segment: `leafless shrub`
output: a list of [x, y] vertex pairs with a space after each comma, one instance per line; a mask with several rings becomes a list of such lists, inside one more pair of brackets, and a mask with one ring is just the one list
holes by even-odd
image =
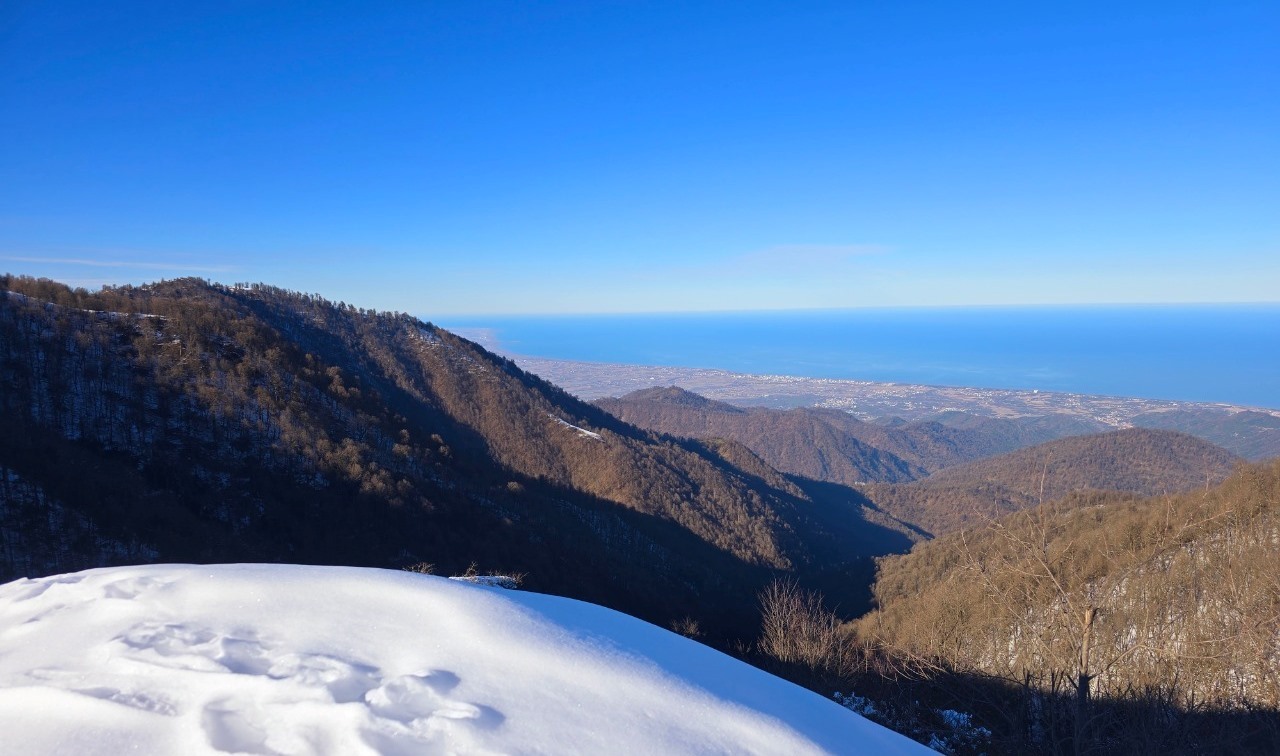
[[762, 613], [762, 633], [759, 646], [762, 653], [782, 664], [802, 667], [815, 674], [844, 678], [856, 672], [861, 656], [855, 640], [845, 631], [836, 615], [825, 608], [821, 594], [804, 590], [793, 580], [775, 580], [758, 595]]
[[691, 639], [696, 639], [702, 636], [703, 633], [699, 621], [691, 616], [685, 616], [684, 618], [673, 621], [670, 625], [670, 629], [676, 633]]

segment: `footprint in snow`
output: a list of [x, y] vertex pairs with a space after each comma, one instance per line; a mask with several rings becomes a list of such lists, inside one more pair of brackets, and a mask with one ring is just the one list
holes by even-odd
[[102, 591], [103, 597], [117, 599], [134, 599], [154, 589], [158, 589], [170, 585], [173, 581], [153, 577], [141, 576], [143, 577], [128, 578], [114, 581], [103, 586]]
[[210, 746], [216, 750], [227, 753], [244, 753], [277, 756], [281, 753], [267, 746], [269, 734], [266, 728], [261, 725], [262, 713], [247, 709], [241, 703], [228, 699], [207, 704], [203, 713], [201, 722]]
[[266, 673], [269, 677], [279, 680], [291, 680], [310, 687], [323, 687], [328, 690], [335, 703], [349, 703], [363, 701], [366, 693], [380, 685], [381, 681], [378, 670], [374, 667], [357, 663], [349, 662], [322, 654], [304, 654], [290, 653], [275, 659]]
[[114, 702], [131, 708], [172, 717], [177, 713], [177, 708], [173, 703], [161, 696], [139, 691], [126, 691], [107, 686], [96, 686], [87, 688], [72, 688], [73, 692], [102, 700]]
[[458, 747], [463, 744], [478, 745], [478, 740], [485, 732], [497, 729], [505, 720], [505, 715], [493, 708], [456, 699], [451, 695], [460, 682], [458, 675], [446, 670], [436, 670], [424, 675], [405, 675], [392, 678], [366, 694], [365, 700], [376, 719], [373, 726], [363, 733], [364, 739], [380, 753], [391, 756], [441, 752], [446, 743], [450, 752], [467, 749]]
[[4, 586], [4, 591], [0, 594], [0, 598], [5, 598], [4, 593], [14, 593], [8, 602], [14, 604], [38, 598], [54, 587], [72, 585], [80, 582], [85, 578], [81, 575], [63, 575], [33, 580], [24, 578]]

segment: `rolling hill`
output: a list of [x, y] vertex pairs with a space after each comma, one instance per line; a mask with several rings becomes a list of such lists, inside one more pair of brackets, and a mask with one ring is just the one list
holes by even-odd
[[1019, 418], [985, 418], [953, 412], [926, 421], [873, 423], [860, 420], [844, 411], [814, 408], [774, 409], [759, 407], [742, 407], [707, 399], [674, 386], [643, 389], [618, 398], [597, 399], [596, 404], [627, 422], [656, 431], [694, 438], [725, 437], [742, 442], [779, 470], [817, 480], [850, 485], [872, 482], [909, 482], [943, 468], [1065, 436], [1096, 432], [1104, 426], [1071, 416], [1054, 416]]
[[[596, 405], [629, 423], [660, 432], [695, 438], [723, 437], [739, 441], [781, 471], [814, 479], [849, 484], [871, 480], [892, 482], [912, 480], [924, 474], [924, 469], [862, 440], [849, 430], [864, 424], [850, 417], [847, 423], [841, 414], [802, 409], [785, 411], [759, 408], [744, 408], [708, 399], [676, 387], [643, 389], [617, 399], [597, 399]], [[870, 435], [880, 435], [873, 425], [864, 431]]]
[[1210, 409], [1188, 409], [1145, 413], [1132, 418], [1133, 425], [1147, 428], [1176, 430], [1203, 438], [1247, 459], [1259, 461], [1280, 457], [1280, 418], [1271, 413], [1252, 410], [1229, 412]]
[[1241, 459], [1223, 449], [1193, 436], [1172, 431], [1134, 428], [1062, 439], [942, 470], [922, 480], [903, 485], [870, 485], [861, 490], [885, 511], [938, 535], [1080, 491], [1116, 491], [1148, 495], [1179, 492], [1215, 484], [1224, 479]]

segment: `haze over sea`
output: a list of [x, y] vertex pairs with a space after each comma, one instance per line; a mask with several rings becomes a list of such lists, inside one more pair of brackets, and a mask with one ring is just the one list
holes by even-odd
[[1021, 389], [1224, 403], [1280, 409], [1280, 304], [899, 308], [672, 314], [460, 317], [441, 320], [439, 324], [474, 336], [480, 328], [506, 353], [565, 360], [723, 369], [735, 372], [985, 388]]

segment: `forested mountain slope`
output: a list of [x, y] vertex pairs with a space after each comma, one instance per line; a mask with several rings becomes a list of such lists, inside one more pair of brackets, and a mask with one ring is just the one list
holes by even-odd
[[1092, 419], [1073, 414], [1060, 413], [1012, 417], [988, 417], [960, 411], [947, 411], [935, 415], [920, 423], [934, 423], [958, 430], [968, 431], [971, 435], [966, 448], [970, 461], [1000, 454], [1062, 438], [1105, 432], [1113, 427]]
[[1193, 436], [1171, 431], [1132, 428], [1112, 432], [1060, 439], [1006, 454], [944, 469], [922, 480], [903, 485], [870, 485], [862, 489], [883, 510], [938, 535], [1083, 490], [1119, 491], [1150, 495], [1182, 491], [1218, 483], [1242, 460], [1223, 449]]
[[[0, 570], [5, 578], [135, 561], [280, 561], [396, 566], [425, 560], [459, 572], [472, 560], [496, 569], [528, 572], [530, 586], [591, 600], [658, 619], [678, 613], [750, 612], [754, 589], [775, 573], [830, 569], [861, 558], [814, 516], [814, 500], [758, 461], [747, 471], [726, 460], [747, 454], [641, 431], [447, 332], [403, 314], [378, 313], [266, 286], [223, 287], [191, 279], [88, 293], [51, 282], [5, 276], [0, 283], [0, 415], [5, 431], [0, 439]], [[885, 530], [884, 554], [907, 543], [900, 534]]]
[[1246, 410], [1228, 413], [1203, 409], [1199, 410], [1175, 410], [1146, 413], [1135, 417], [1132, 422], [1135, 426], [1140, 427], [1176, 430], [1194, 435], [1221, 446], [1249, 460], [1259, 461], [1280, 457], [1280, 418], [1270, 413], [1251, 410]]
[[909, 482], [943, 468], [1070, 435], [1095, 433], [1104, 427], [1071, 415], [1019, 418], [985, 418], [955, 412], [928, 421], [869, 423], [840, 410], [805, 408], [783, 410], [758, 407], [745, 408], [710, 400], [674, 386], [635, 391], [622, 397], [596, 400], [596, 404], [626, 421], [645, 428], [693, 438], [724, 437], [742, 442], [779, 470], [809, 478], [848, 485], [870, 482]]
[[[785, 411], [761, 408], [745, 408], [707, 399], [675, 386], [637, 391], [617, 399], [596, 400], [598, 406], [626, 421], [651, 430], [694, 438], [724, 437], [741, 442], [781, 471], [820, 480], [849, 484], [871, 480], [892, 482], [912, 480], [927, 473], [922, 467], [910, 463], [892, 453], [873, 447], [850, 432], [844, 421], [847, 416], [851, 426], [863, 424], [845, 414], [803, 409]], [[874, 434], [881, 430], [872, 426], [867, 429]]]
[[1183, 710], [1276, 710], [1280, 705], [1280, 563], [1275, 554], [1280, 531], [1280, 460], [1261, 465], [1242, 466], [1221, 484], [1175, 495], [1145, 498], [1124, 494], [1079, 494], [1001, 518], [989, 524], [918, 544], [910, 554], [883, 558], [875, 590], [880, 609], [858, 623], [859, 633], [896, 653], [953, 670], [990, 675], [1046, 691], [1055, 686], [1073, 694], [1082, 683], [1092, 695], [1119, 698], [1136, 695], [1173, 708]]

